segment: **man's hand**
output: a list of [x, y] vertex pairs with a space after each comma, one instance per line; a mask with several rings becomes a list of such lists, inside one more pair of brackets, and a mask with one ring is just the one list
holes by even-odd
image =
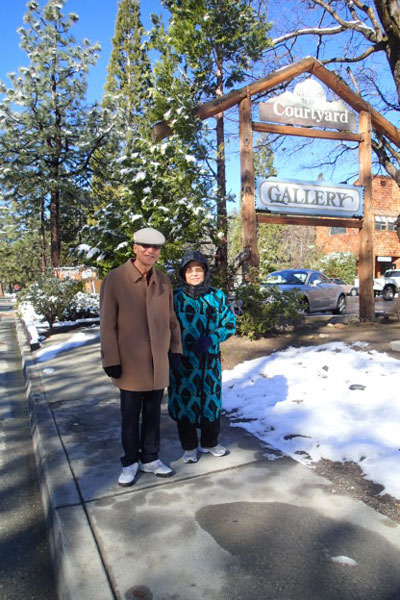
[[118, 365], [104, 367], [105, 372], [109, 377], [117, 379], [121, 377], [122, 373], [122, 368], [120, 364]]
[[178, 370], [182, 362], [182, 355], [177, 353], [170, 353], [169, 356], [169, 360], [170, 368], [173, 370]]

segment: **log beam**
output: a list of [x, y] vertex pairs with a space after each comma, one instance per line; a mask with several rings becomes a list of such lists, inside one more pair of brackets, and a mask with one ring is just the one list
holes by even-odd
[[277, 215], [269, 213], [265, 213], [257, 212], [257, 223], [276, 224], [287, 224], [294, 225], [334, 227], [356, 228], [361, 229], [363, 225], [361, 219], [351, 218], [317, 217], [318, 216], [313, 217], [289, 215]]
[[241, 101], [239, 105], [239, 125], [240, 147], [241, 183], [241, 210], [242, 232], [242, 249], [248, 248], [250, 255], [243, 273], [245, 277], [246, 266], [250, 265], [258, 268], [259, 264], [259, 257], [257, 243], [257, 222], [254, 199], [255, 195], [255, 184], [253, 154], [253, 136], [251, 116], [251, 102], [250, 95]]
[[359, 144], [359, 185], [364, 186], [364, 211], [363, 226], [360, 232], [359, 259], [359, 285], [360, 295], [359, 312], [360, 320], [369, 321], [373, 321], [375, 316], [375, 306], [373, 286], [373, 276], [374, 272], [373, 257], [373, 238], [374, 216], [372, 210], [372, 182], [371, 165], [372, 161], [371, 148], [371, 118], [369, 112], [361, 111], [359, 117], [359, 131], [364, 137], [364, 141]]
[[304, 127], [296, 127], [288, 125], [280, 125], [257, 122], [253, 122], [253, 131], [270, 133], [284, 135], [313, 138], [338, 140], [359, 142], [362, 141], [362, 136], [357, 133], [321, 130], [317, 130]]

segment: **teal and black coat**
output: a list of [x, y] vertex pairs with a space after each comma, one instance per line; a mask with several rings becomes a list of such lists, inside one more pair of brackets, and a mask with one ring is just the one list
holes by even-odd
[[[181, 327], [183, 352], [182, 361], [178, 369], [170, 371], [170, 384], [168, 390], [168, 403], [170, 416], [176, 421], [188, 421], [196, 427], [200, 427], [219, 418], [221, 409], [221, 370], [220, 343], [226, 340], [235, 333], [236, 326], [235, 317], [224, 293], [220, 290], [210, 287], [207, 291], [198, 297], [191, 297], [181, 288], [174, 293], [174, 309]], [[202, 356], [197, 356], [191, 349], [192, 344], [200, 338], [208, 335], [211, 339], [211, 345]]]

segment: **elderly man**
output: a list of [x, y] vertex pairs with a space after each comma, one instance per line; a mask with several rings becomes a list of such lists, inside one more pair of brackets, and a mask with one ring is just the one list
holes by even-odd
[[[129, 259], [126, 263], [110, 272], [103, 281], [100, 292], [100, 326], [102, 361], [105, 372], [119, 389], [122, 421], [121, 434], [124, 455], [121, 459], [122, 471], [117, 482], [122, 486], [133, 485], [138, 469], [163, 477], [171, 476], [174, 472], [159, 459], [160, 439], [160, 410], [163, 391], [169, 380], [169, 354], [178, 355], [182, 353], [180, 328], [173, 309], [172, 289], [168, 277], [154, 267], [165, 239], [162, 233], [152, 228], [145, 228], [135, 232], [133, 248], [136, 258]], [[139, 425], [140, 414], [142, 418], [140, 430]]]

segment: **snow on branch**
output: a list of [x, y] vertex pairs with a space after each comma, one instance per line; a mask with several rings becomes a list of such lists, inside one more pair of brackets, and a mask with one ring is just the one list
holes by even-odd
[[303, 35], [334, 35], [343, 32], [346, 28], [342, 26], [336, 26], [338, 27], [322, 28], [317, 27], [313, 28], [307, 28], [294, 31], [279, 37], [272, 40], [272, 45], [276, 45], [293, 38]]

